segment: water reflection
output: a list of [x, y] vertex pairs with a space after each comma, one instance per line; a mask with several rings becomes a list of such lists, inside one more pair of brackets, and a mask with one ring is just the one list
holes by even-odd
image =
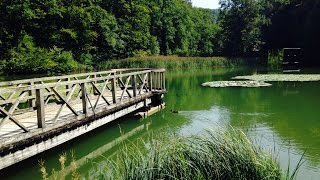
[[[72, 168], [70, 164], [71, 156], [71, 152], [75, 153], [74, 159], [78, 168], [78, 172], [85, 177], [89, 177], [90, 173], [95, 172], [97, 176], [99, 174], [94, 168], [102, 168], [105, 163], [105, 160], [110, 157], [119, 150], [121, 145], [131, 143], [148, 132], [152, 123], [151, 119], [142, 121], [132, 118], [126, 117], [126, 118], [107, 125], [67, 143], [63, 144], [63, 145], [41, 154], [9, 168], [4, 171], [0, 171], [1, 176], [5, 179], [14, 179], [18, 180], [23, 179], [42, 179], [39, 169], [38, 161], [44, 160], [45, 164], [44, 164], [50, 176], [52, 175], [52, 171], [54, 168], [58, 175], [65, 174], [69, 180]], [[58, 159], [61, 154], [66, 153], [67, 159], [65, 170], [62, 173]], [[21, 169], [17, 173], [16, 169]]]
[[214, 106], [209, 109], [210, 110], [190, 111], [183, 111], [179, 112], [181, 115], [187, 118], [192, 120], [191, 123], [180, 128], [180, 133], [185, 136], [201, 134], [201, 132], [202, 134], [204, 129], [217, 130], [220, 128], [227, 126], [230, 122], [230, 113], [227, 108], [226, 108]]
[[[84, 156], [79, 159], [75, 160], [75, 163], [78, 169], [77, 171], [85, 167], [82, 167], [89, 164], [91, 164], [93, 161], [95, 165], [91, 168], [84, 168], [88, 171], [88, 176], [92, 179], [98, 178], [101, 172], [102, 173], [107, 167], [106, 168], [107, 163], [106, 162], [108, 155], [110, 158], [110, 153], [107, 152], [111, 150], [111, 149], [117, 146], [127, 140], [134, 135], [138, 134], [139, 132], [146, 131], [148, 130], [151, 123], [152, 122], [147, 123], [139, 126], [133, 129], [128, 132], [123, 134], [119, 137], [98, 148], [95, 150]], [[62, 173], [69, 175], [72, 173], [72, 165], [70, 164], [69, 166], [65, 167], [64, 171], [57, 171], [58, 178], [59, 176], [60, 178]], [[104, 159], [102, 161], [98, 162], [100, 158]], [[83, 175], [87, 174], [87, 173], [85, 173], [81, 175]]]
[[[300, 168], [299, 177], [319, 178], [320, 174], [320, 130], [319, 111], [320, 103], [319, 98], [320, 86], [320, 82], [272, 82], [273, 86], [264, 88], [225, 88], [217, 89], [201, 87], [200, 84], [207, 81], [218, 80], [228, 80], [232, 76], [238, 75], [239, 71], [232, 71], [227, 71], [223, 74], [214, 72], [199, 75], [186, 72], [183, 78], [178, 77], [173, 73], [171, 82], [169, 81], [169, 89], [172, 94], [167, 97], [167, 103], [169, 106], [171, 101], [176, 103], [170, 104], [175, 108], [180, 108], [185, 111], [181, 115], [188, 119], [189, 124], [184, 125], [181, 131], [184, 134], [201, 132], [201, 130], [213, 127], [217, 124], [225, 123], [227, 121], [220, 121], [218, 117], [222, 117], [229, 116], [228, 121], [233, 127], [239, 127], [249, 132], [251, 138], [256, 139], [256, 144], [260, 146], [270, 148], [276, 152], [283, 168], [287, 169], [289, 160], [291, 169], [295, 167], [304, 151], [306, 151], [305, 164]], [[253, 73], [249, 69], [248, 74]], [[243, 69], [239, 74], [243, 74]]]

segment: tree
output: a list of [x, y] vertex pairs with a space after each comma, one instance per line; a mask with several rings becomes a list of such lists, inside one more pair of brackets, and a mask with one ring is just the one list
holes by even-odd
[[[221, 30], [220, 26], [216, 22], [215, 16], [212, 10], [206, 10], [192, 7], [190, 0], [68, 0], [27, 0], [23, 1], [15, 0], [2, 0], [0, 4], [0, 59], [3, 60], [1, 64], [10, 65], [14, 66], [15, 62], [23, 62], [31, 60], [25, 56], [31, 57], [31, 53], [47, 54], [49, 59], [55, 59], [56, 56], [49, 55], [52, 51], [70, 54], [78, 63], [88, 66], [93, 66], [102, 61], [117, 58], [124, 58], [132, 56], [138, 56], [159, 54], [166, 55], [174, 54], [184, 56], [211, 56], [218, 52], [220, 48], [218, 35]], [[33, 43], [32, 48], [21, 48], [23, 43], [27, 38]], [[28, 71], [44, 72], [44, 68], [39, 67]], [[38, 63], [39, 66], [45, 66], [44, 64]]]
[[273, 12], [270, 17], [271, 21], [270, 27], [266, 28], [265, 34], [265, 38], [267, 43], [267, 49], [280, 49], [286, 47], [299, 47], [303, 49], [303, 52], [305, 61], [305, 65], [319, 65], [320, 63], [318, 59], [318, 43], [320, 40], [320, 26], [318, 22], [320, 15], [320, 2], [311, 0], [298, 0], [286, 1], [282, 0], [284, 1], [279, 1], [278, 6], [274, 7], [270, 12]]
[[223, 52], [227, 55], [240, 56], [255, 50], [260, 50], [261, 44], [261, 33], [262, 19], [259, 13], [260, 7], [258, 1], [254, 0], [220, 0], [221, 10], [219, 20], [222, 26], [224, 34], [222, 34], [224, 43], [223, 48]]

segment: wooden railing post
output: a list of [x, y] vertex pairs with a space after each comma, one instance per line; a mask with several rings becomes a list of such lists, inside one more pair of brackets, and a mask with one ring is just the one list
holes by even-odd
[[149, 83], [148, 81], [149, 85], [149, 90], [152, 91], [152, 82], [153, 84], [152, 77], [152, 72], [153, 74], [152, 70], [150, 73], [149, 71], [149, 78], [148, 79]]
[[155, 72], [153, 72], [154, 88], [156, 91], [157, 88], [157, 73]]
[[[97, 90], [93, 87], [92, 86], [93, 90], [93, 94], [95, 95], [99, 95], [98, 94]], [[93, 83], [98, 87], [96, 79]], [[95, 73], [93, 77], [95, 80], [97, 77], [97, 76]]]
[[163, 90], [167, 89], [166, 88], [166, 84], [164, 83], [166, 83], [165, 79], [166, 75], [165, 77], [165, 70], [163, 73]]
[[164, 89], [163, 88], [163, 72], [158, 73], [160, 74], [160, 90]]
[[46, 127], [45, 120], [45, 112], [44, 99], [43, 90], [41, 89], [36, 89], [36, 100], [37, 116], [37, 120], [38, 128], [44, 128]]
[[[29, 99], [28, 101], [29, 105], [29, 107], [34, 108], [36, 106], [35, 101], [35, 99], [31, 98], [33, 99]], [[30, 95], [28, 96], [34, 96], [35, 94], [34, 90], [30, 90], [28, 94]], [[29, 84], [28, 82], [28, 85], [33, 86], [34, 84], [34, 82], [30, 82]]]
[[112, 96], [113, 102], [114, 104], [117, 103], [116, 94], [116, 79], [114, 76], [111, 80], [111, 84], [112, 88], [111, 86]]
[[83, 114], [87, 115], [88, 113], [88, 100], [87, 96], [86, 83], [81, 83], [82, 99]]
[[[70, 85], [66, 85], [66, 97], [68, 94], [70, 89]], [[69, 82], [70, 81], [70, 77], [66, 78], [66, 81]]]
[[137, 88], [136, 79], [136, 75], [132, 75], [132, 83], [133, 93], [133, 97], [136, 97], [137, 93]]
[[159, 91], [160, 87], [160, 74], [161, 73], [157, 72], [157, 88]]

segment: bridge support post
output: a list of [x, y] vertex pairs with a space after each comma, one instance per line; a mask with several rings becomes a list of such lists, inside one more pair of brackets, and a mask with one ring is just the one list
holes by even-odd
[[42, 128], [46, 127], [45, 120], [45, 112], [44, 101], [44, 97], [42, 89], [36, 89], [36, 100], [37, 116], [37, 120], [38, 128]]

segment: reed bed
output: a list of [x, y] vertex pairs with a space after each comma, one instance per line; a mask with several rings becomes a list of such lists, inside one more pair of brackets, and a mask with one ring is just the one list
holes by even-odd
[[121, 60], [115, 60], [107, 61], [103, 62], [96, 67], [99, 69], [105, 69], [128, 68], [159, 68], [176, 69], [199, 68], [203, 68], [226, 67], [233, 67], [258, 65], [262, 63], [262, 60], [254, 58], [237, 58], [215, 57], [189, 57], [167, 56], [153, 56], [151, 57], [139, 57], [129, 58]]
[[[299, 168], [299, 164], [291, 175], [288, 168], [287, 172], [282, 172], [280, 166], [274, 159], [271, 154], [267, 153], [253, 145], [246, 135], [240, 130], [231, 128], [225, 131], [224, 130], [216, 131], [206, 131], [200, 135], [188, 137], [184, 137], [174, 134], [169, 134], [160, 133], [156, 136], [151, 134], [147, 139], [141, 140], [128, 144], [123, 144], [121, 149], [117, 154], [106, 159], [106, 167], [101, 171], [97, 171], [94, 175], [86, 178], [90, 179], [130, 180], [135, 179], [140, 180], [163, 179], [174, 180], [178, 179], [191, 180], [208, 180], [212, 179], [219, 180], [265, 180], [294, 179]], [[40, 170], [43, 179], [64, 179], [68, 177], [72, 179], [86, 179], [85, 174], [80, 174], [73, 155], [71, 161], [71, 174], [66, 174], [65, 162], [66, 160], [66, 153], [59, 158], [62, 170], [58, 171], [53, 170], [53, 174], [49, 177], [43, 162], [40, 165]]]
[[108, 168], [100, 177], [107, 179], [182, 179], [188, 180], [201, 179], [215, 179], [219, 180], [234, 179], [282, 179], [282, 175], [280, 167], [273, 159], [271, 155], [265, 153], [260, 149], [254, 147], [243, 132], [236, 130], [231, 130], [224, 133], [218, 133], [207, 131], [204, 135], [185, 138], [174, 135], [166, 138], [152, 138], [148, 141], [130, 148], [126, 147], [113, 160], [109, 160]]

